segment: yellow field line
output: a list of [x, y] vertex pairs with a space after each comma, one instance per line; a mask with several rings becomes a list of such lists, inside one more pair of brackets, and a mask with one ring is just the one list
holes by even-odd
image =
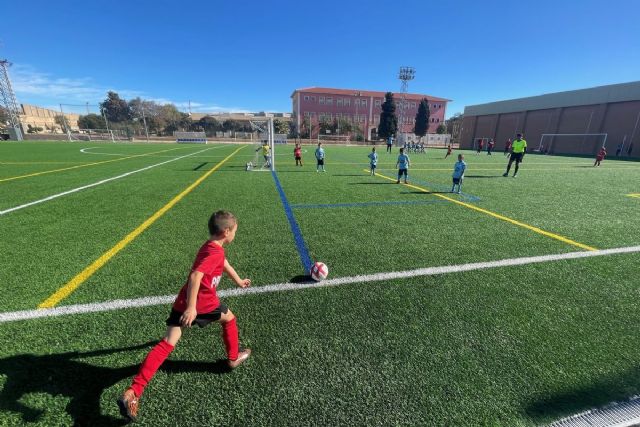
[[45, 171], [37, 172], [29, 174], [1, 179], [0, 178], [0, 182], [10, 181], [30, 177], [46, 174], [69, 170], [81, 168], [96, 165], [119, 161], [133, 158], [147, 156], [164, 152], [176, 150], [180, 149], [185, 147], [178, 147], [149, 153], [141, 154], [114, 159], [103, 161], [83, 164], [69, 167]]
[[631, 197], [640, 198], [640, 193], [631, 193], [626, 195], [629, 197]]
[[[490, 216], [510, 223], [519, 226], [537, 233], [563, 242], [589, 251], [593, 251], [597, 250], [596, 248], [577, 242], [557, 234], [546, 231], [541, 229], [507, 217], [485, 209], [476, 206], [441, 194], [433, 193], [421, 187], [410, 184], [402, 184], [408, 187], [418, 190], [425, 193], [429, 193], [435, 196], [475, 211], [483, 213]], [[376, 176], [396, 182], [396, 179], [377, 173]], [[364, 171], [369, 171], [365, 169]]]
[[123, 249], [164, 214], [214, 172], [245, 146], [241, 146], [211, 169], [204, 174], [146, 220], [139, 226], [102, 255], [96, 260], [39, 305], [38, 308], [43, 309], [53, 307], [72, 293], [84, 282], [103, 266], [114, 256]]

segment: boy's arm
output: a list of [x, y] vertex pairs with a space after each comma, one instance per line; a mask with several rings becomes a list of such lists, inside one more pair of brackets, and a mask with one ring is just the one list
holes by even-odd
[[196, 307], [197, 297], [198, 292], [204, 273], [197, 271], [192, 271], [189, 277], [189, 281], [187, 291], [187, 307], [185, 311], [182, 315], [180, 319], [181, 324], [186, 327], [190, 327], [192, 322], [194, 321], [197, 315]]
[[247, 278], [243, 279], [240, 278], [233, 267], [229, 264], [227, 260], [225, 258], [224, 266], [224, 270], [232, 279], [236, 284], [238, 286], [242, 288], [243, 288], [247, 287], [251, 285], [251, 280]]

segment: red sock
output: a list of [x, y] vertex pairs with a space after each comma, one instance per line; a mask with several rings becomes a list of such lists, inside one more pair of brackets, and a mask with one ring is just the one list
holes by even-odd
[[222, 323], [222, 335], [228, 359], [231, 360], [236, 360], [238, 357], [239, 345], [237, 324], [236, 323], [236, 319], [234, 316], [234, 319], [226, 323]]
[[140, 367], [138, 373], [134, 378], [131, 387], [136, 395], [136, 396], [140, 397], [148, 383], [162, 364], [167, 358], [175, 347], [163, 339], [150, 351]]

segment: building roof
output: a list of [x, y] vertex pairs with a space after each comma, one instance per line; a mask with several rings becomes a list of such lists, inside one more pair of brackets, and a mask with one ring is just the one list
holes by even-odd
[[630, 82], [569, 91], [552, 93], [529, 97], [507, 100], [475, 105], [465, 106], [464, 116], [477, 116], [482, 115], [510, 113], [524, 111], [556, 108], [617, 102], [634, 101], [640, 100], [640, 81]]
[[[308, 87], [310, 88], [295, 89], [291, 96], [292, 98], [296, 92], [305, 93], [343, 95], [355, 96], [357, 93], [361, 96], [379, 97], [384, 99], [386, 92], [382, 91], [359, 90], [355, 89], [340, 89], [316, 87]], [[412, 99], [419, 100], [426, 98], [432, 101], [437, 101], [448, 102], [452, 100], [448, 99], [422, 94], [417, 94], [407, 93], [405, 95], [405, 99]], [[401, 93], [393, 92], [395, 98], [396, 97], [402, 95]]]

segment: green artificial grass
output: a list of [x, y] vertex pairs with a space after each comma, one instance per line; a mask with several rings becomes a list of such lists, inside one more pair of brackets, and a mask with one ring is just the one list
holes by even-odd
[[[189, 331], [143, 395], [140, 425], [385, 425], [536, 425], [639, 393], [638, 356], [638, 253], [400, 280], [228, 298], [226, 302], [238, 317], [242, 341], [256, 352], [247, 364], [231, 374], [222, 369], [223, 350], [218, 326]], [[240, 146], [181, 146], [166, 144], [31, 143], [0, 143], [0, 179], [175, 148], [163, 153], [1, 182], [1, 210], [207, 148], [211, 150], [87, 190], [0, 216], [0, 275], [3, 284], [0, 311], [33, 309]], [[316, 173], [312, 146], [304, 146], [304, 168], [295, 167], [290, 146], [277, 146], [276, 162], [279, 178], [312, 259], [326, 262], [333, 277], [577, 251], [576, 247], [365, 172], [369, 147], [327, 147], [326, 173]], [[115, 402], [153, 342], [162, 337], [168, 305], [0, 324], [0, 425], [118, 425]], [[71, 294], [61, 305], [175, 294], [184, 282], [197, 249], [207, 237], [206, 222], [212, 211], [228, 208], [240, 219], [237, 238], [225, 251], [241, 276], [253, 278], [254, 286], [287, 282], [305, 273], [273, 178], [269, 172], [244, 172], [244, 164], [255, 156], [247, 145], [156, 221]], [[637, 245], [640, 228], [637, 215], [640, 199], [625, 196], [639, 191], [640, 163], [605, 160], [601, 168], [593, 168], [591, 159], [526, 155], [517, 179], [501, 177], [506, 161], [501, 153], [491, 157], [466, 153], [468, 166], [462, 194], [448, 196], [599, 249]], [[449, 191], [454, 158], [443, 159], [445, 151], [429, 149], [426, 155], [411, 154], [410, 182], [429, 191]], [[379, 173], [393, 177], [397, 149], [390, 155], [380, 150]], [[88, 146], [101, 155], [79, 153]], [[233, 287], [226, 277], [219, 289]]]

